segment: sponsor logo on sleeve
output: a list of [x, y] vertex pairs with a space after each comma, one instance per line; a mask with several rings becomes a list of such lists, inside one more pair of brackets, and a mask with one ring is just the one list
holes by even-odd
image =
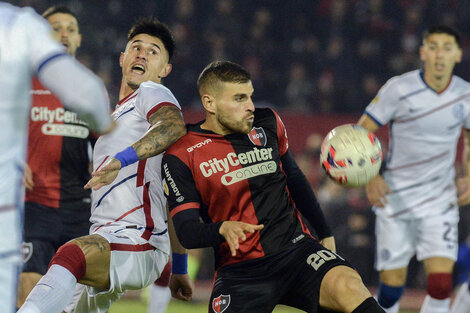
[[163, 165], [165, 176], [166, 177], [164, 181], [164, 191], [169, 194], [169, 189], [170, 187], [172, 191], [176, 198], [177, 203], [178, 202], [182, 202], [184, 199], [177, 186], [169, 171], [167, 162]]
[[220, 313], [224, 312], [227, 309], [230, 304], [230, 295], [221, 295], [213, 299], [212, 304], [212, 308], [215, 313]]

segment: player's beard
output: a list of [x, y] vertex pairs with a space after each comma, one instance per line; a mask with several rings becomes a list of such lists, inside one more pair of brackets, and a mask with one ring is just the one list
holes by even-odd
[[220, 125], [221, 125], [232, 133], [238, 133], [247, 134], [251, 131], [253, 126], [253, 122], [246, 119], [242, 119], [241, 121], [236, 121], [224, 115], [218, 115], [217, 119]]

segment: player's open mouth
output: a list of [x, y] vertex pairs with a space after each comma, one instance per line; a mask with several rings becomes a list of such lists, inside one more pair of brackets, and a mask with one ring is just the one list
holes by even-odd
[[435, 69], [439, 71], [445, 70], [444, 69], [444, 65], [442, 64], [435, 64]]
[[143, 74], [145, 73], [145, 69], [144, 66], [138, 64], [133, 66], [132, 67], [132, 71], [138, 74]]

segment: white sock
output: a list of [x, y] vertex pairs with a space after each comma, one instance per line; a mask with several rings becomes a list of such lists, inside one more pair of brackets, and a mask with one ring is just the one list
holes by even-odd
[[450, 308], [450, 298], [448, 298], [441, 300], [430, 297], [432, 296], [426, 295], [425, 299], [421, 308], [420, 313], [448, 313]]
[[171, 299], [171, 292], [168, 286], [164, 287], [153, 284], [151, 284], [149, 288], [150, 288], [150, 293], [148, 305], [148, 313], [162, 313], [166, 312], [167, 307]]
[[460, 287], [458, 292], [455, 298], [451, 308], [450, 313], [469, 313], [470, 311], [470, 294], [468, 282], [466, 282]]
[[77, 283], [75, 276], [69, 271], [60, 265], [54, 264], [50, 268], [46, 274], [42, 277], [38, 283], [33, 289], [27, 298], [24, 304], [17, 313], [61, 313], [71, 299], [74, 293], [76, 283]]

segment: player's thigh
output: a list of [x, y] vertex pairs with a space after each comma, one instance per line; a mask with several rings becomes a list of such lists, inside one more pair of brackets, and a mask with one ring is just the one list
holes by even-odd
[[123, 227], [110, 227], [108, 230], [104, 227], [96, 233], [105, 238], [110, 246], [109, 274], [110, 278], [110, 287], [116, 290], [135, 289], [143, 288], [154, 282], [161, 274], [169, 258], [168, 254], [157, 249], [149, 244], [148, 241], [142, 238], [142, 232], [136, 229]]
[[290, 253], [288, 257], [290, 260], [288, 266], [279, 275], [283, 282], [277, 286], [277, 289], [285, 292], [280, 300], [281, 304], [292, 306], [310, 313], [318, 312], [320, 308], [319, 305], [322, 285], [324, 284], [332, 289], [332, 293], [324, 291], [322, 303], [329, 305], [324, 299], [330, 299], [337, 290], [334, 290], [336, 284], [330, 279], [325, 279], [332, 270], [334, 274], [339, 269], [347, 269], [361, 280], [357, 272], [352, 269], [350, 264], [339, 255], [327, 249], [314, 240], [306, 239], [297, 249]]
[[346, 312], [351, 312], [367, 298], [371, 297], [370, 293], [363, 283], [362, 280], [357, 272], [351, 268], [346, 266], [336, 266], [329, 270], [325, 275], [322, 281], [320, 291], [320, 297], [319, 302], [321, 307], [331, 310]]
[[416, 252], [415, 248], [417, 235], [416, 232], [416, 228], [412, 220], [404, 220], [387, 216], [384, 214], [377, 214], [375, 231], [376, 235], [376, 262], [375, 266], [378, 271], [396, 269], [406, 267], [413, 256]]
[[426, 259], [435, 258], [446, 258], [454, 261], [457, 259], [458, 249], [458, 227], [459, 217], [457, 207], [441, 214], [423, 218], [419, 221], [418, 228], [420, 236], [417, 245], [417, 259], [421, 261]]
[[105, 289], [109, 287], [110, 282], [109, 278], [109, 274], [111, 251], [109, 242], [104, 237], [94, 234], [73, 239], [70, 243], [78, 246], [82, 251], [85, 257], [86, 269], [84, 277], [79, 280], [80, 283], [94, 287]]

